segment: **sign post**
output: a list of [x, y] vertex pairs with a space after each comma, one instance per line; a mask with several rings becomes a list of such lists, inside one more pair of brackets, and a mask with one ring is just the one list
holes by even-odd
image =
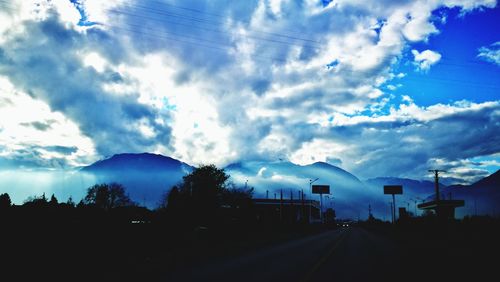
[[384, 185], [384, 194], [388, 194], [392, 195], [393, 202], [391, 211], [392, 215], [392, 222], [394, 225], [396, 218], [396, 208], [395, 195], [398, 194], [403, 194], [403, 189], [402, 185]]
[[312, 193], [315, 194], [320, 194], [320, 219], [323, 220], [322, 209], [322, 195], [325, 194], [330, 194], [330, 186], [328, 185], [312, 185]]

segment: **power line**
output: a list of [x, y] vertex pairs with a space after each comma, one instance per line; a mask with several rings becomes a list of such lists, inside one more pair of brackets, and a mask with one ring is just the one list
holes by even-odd
[[[225, 35], [229, 37], [227, 32], [219, 29], [214, 29], [196, 25], [184, 23], [156, 17], [147, 16], [143, 14], [133, 13], [127, 11], [114, 8], [109, 10], [111, 12], [117, 14], [122, 14], [127, 15], [131, 17], [145, 19], [161, 23], [167, 23], [175, 25], [184, 26], [205, 31], [213, 32]], [[275, 43], [289, 45], [293, 45], [297, 46], [317, 49], [321, 49], [321, 46], [309, 43], [301, 43], [295, 42], [302, 39], [286, 36], [274, 34], [276, 36], [294, 39], [295, 41], [293, 42], [263, 37], [251, 35], [240, 35], [240, 37], [245, 38], [249, 38], [257, 40], [266, 41], [271, 43]], [[172, 17], [179, 17], [177, 14]], [[172, 14], [164, 14], [170, 16]], [[250, 32], [255, 32], [254, 30]]]
[[[206, 48], [217, 51], [222, 51], [225, 55], [229, 51], [235, 50], [230, 48], [235, 46], [216, 44], [218, 45], [210, 45], [204, 44], [197, 42], [189, 41], [173, 37], [165, 36], [161, 34], [153, 34], [132, 29], [117, 26], [109, 25], [105, 25], [112, 28], [138, 34], [147, 37], [157, 40], [158, 39], [183, 43]], [[267, 62], [272, 61], [283, 63], [287, 63], [287, 60], [274, 57], [270, 57], [259, 55], [252, 54], [251, 57], [253, 60], [266, 59], [264, 60], [259, 60]], [[197, 40], [201, 40], [198, 38], [191, 38]], [[200, 41], [206, 41], [205, 39]]]
[[150, 0], [150, 2], [157, 3], [175, 8], [192, 12], [197, 13], [198, 13], [215, 17], [223, 17], [223, 15], [219, 14], [211, 13], [207, 13], [206, 11], [190, 8], [182, 6], [180, 6], [172, 4], [162, 1], [158, 1]]
[[[186, 10], [197, 13], [207, 15], [218, 18], [223, 19], [225, 16], [218, 14], [208, 13], [205, 11], [189, 8], [184, 7], [172, 4], [159, 1], [150, 1], [156, 3], [175, 8]], [[257, 31], [253, 30], [253, 32], [261, 33], [275, 36], [304, 41], [320, 44], [318, 41], [306, 38], [279, 33], [262, 31]], [[162, 9], [158, 9], [140, 5], [128, 3], [122, 6], [135, 7], [140, 7], [143, 9], [154, 11], [164, 11], [168, 12], [168, 10]], [[225, 23], [221, 21], [213, 21], [204, 18], [190, 17], [191, 19], [196, 20], [202, 21], [206, 23], [214, 24], [218, 26]], [[250, 26], [250, 21], [240, 21], [240, 22]], [[291, 33], [295, 33], [297, 32], [289, 31]], [[184, 16], [186, 15], [181, 15]]]
[[[145, 37], [189, 44], [213, 50], [226, 52], [231, 51], [236, 51], [235, 46], [229, 42], [216, 41], [201, 37], [183, 34], [167, 30], [162, 30], [161, 32], [149, 33], [144, 30], [144, 26], [129, 23], [125, 23], [124, 26], [104, 24], [103, 25], [111, 28], [139, 34]], [[456, 80], [447, 78], [435, 77], [422, 77], [420, 78], [406, 78], [406, 80], [419, 82], [428, 80], [441, 82], [451, 84], [463, 85], [473, 87], [499, 89], [499, 86], [490, 84], [476, 83], [472, 81]], [[223, 35], [227, 35], [227, 33], [218, 29], [211, 29], [190, 24], [168, 21], [167, 20], [132, 14], [125, 11], [119, 12], [125, 14], [132, 16], [155, 20], [160, 20], [163, 22], [186, 26], [190, 28], [196, 28], [201, 30], [219, 33]], [[271, 60], [276, 62], [287, 63], [286, 59], [253, 54], [251, 57], [256, 60], [260, 59]], [[294, 42], [281, 41], [268, 38], [250, 37], [251, 38], [264, 41], [292, 46], [293, 45], [299, 45]], [[452, 63], [444, 62], [440, 63], [444, 65], [450, 65], [464, 67], [469, 67], [465, 64]], [[0, 0], [4, 7], [9, 6], [10, 10], [14, 10], [11, 3]], [[359, 71], [352, 70], [343, 68], [339, 73], [345, 72], [350, 73], [359, 73]], [[487, 66], [487, 63], [473, 63], [478, 66]], [[299, 46], [307, 47], [308, 45], [302, 44]], [[445, 58], [445, 61], [450, 61], [450, 59]], [[305, 40], [300, 38], [293, 38], [298, 39]], [[182, 16], [177, 14], [176, 16]], [[187, 19], [191, 19], [189, 16]]]

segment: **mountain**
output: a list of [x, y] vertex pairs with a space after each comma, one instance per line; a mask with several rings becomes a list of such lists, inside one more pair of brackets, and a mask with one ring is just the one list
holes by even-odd
[[327, 184], [332, 187], [354, 188], [359, 189], [363, 187], [363, 183], [357, 177], [346, 171], [338, 167], [322, 162], [318, 162], [308, 165], [299, 165], [289, 162], [284, 161], [276, 162], [252, 161], [248, 162], [241, 162], [229, 165], [225, 169], [233, 178], [242, 182], [246, 180], [253, 184], [262, 183], [266, 183], [266, 186], [272, 188], [274, 187], [293, 186], [297, 188], [304, 189], [309, 187], [309, 180], [319, 178], [314, 184]]
[[[398, 207], [405, 207], [411, 211], [420, 214], [416, 209], [416, 204], [433, 196], [434, 190], [434, 182], [426, 180], [422, 181], [404, 178], [388, 177], [373, 178], [362, 182], [355, 176], [342, 168], [323, 162], [318, 162], [308, 165], [299, 165], [286, 161], [267, 162], [263, 161], [244, 161], [228, 165], [224, 169], [231, 176], [230, 180], [239, 187], [246, 185], [255, 188], [254, 197], [279, 197], [282, 190], [285, 199], [292, 197], [297, 200], [300, 190], [305, 193], [307, 199], [319, 200], [319, 195], [312, 195], [310, 189], [310, 180], [318, 178], [313, 184], [330, 185], [330, 195], [324, 196], [323, 207], [333, 207], [340, 218], [367, 218], [369, 204], [375, 217], [389, 219], [389, 206], [390, 196], [383, 194], [383, 185], [396, 184], [403, 185], [403, 195], [396, 197]], [[163, 194], [169, 191], [171, 187], [181, 181], [183, 176], [194, 169], [190, 165], [169, 157], [154, 154], [145, 153], [141, 154], [119, 154], [97, 162], [81, 169], [81, 173], [93, 176], [84, 178], [89, 179], [94, 183], [113, 182], [122, 183], [127, 189], [132, 199], [151, 208], [156, 207]], [[449, 198], [450, 194], [455, 199], [465, 199], [466, 207], [457, 209], [457, 216], [463, 216], [469, 214], [476, 210], [480, 213], [492, 213], [500, 200], [500, 171], [493, 174], [471, 185], [462, 186], [458, 185], [447, 186], [440, 184], [441, 192], [444, 198]]]
[[[461, 209], [463, 214], [463, 215], [484, 214], [494, 215], [496, 216], [500, 215], [500, 211], [497, 207], [500, 203], [500, 170], [497, 170], [496, 172], [470, 185], [452, 185], [443, 189], [443, 194], [448, 197], [452, 197], [454, 199], [460, 199], [465, 200], [465, 207]], [[459, 212], [460, 208], [456, 211]]]
[[322, 162], [318, 162], [308, 165], [299, 165], [286, 161], [267, 162], [263, 161], [248, 161], [231, 164], [225, 167], [226, 172], [231, 175], [231, 179], [236, 183], [241, 185], [246, 182], [249, 186], [255, 187], [255, 192], [254, 197], [264, 198], [269, 191], [269, 198], [278, 197], [283, 190], [284, 199], [289, 199], [292, 193], [295, 200], [299, 197], [299, 192], [302, 191], [306, 194], [306, 198], [311, 198], [319, 201], [319, 195], [312, 195], [310, 189], [310, 180], [318, 179], [312, 184], [330, 185], [330, 195], [323, 197], [325, 207], [332, 207], [336, 209], [338, 216], [356, 218], [359, 214], [360, 206], [364, 211], [372, 198], [371, 193], [357, 177], [350, 173], [336, 166]]
[[117, 182], [124, 185], [132, 199], [151, 208], [156, 207], [164, 193], [165, 193], [174, 185], [181, 181], [183, 176], [192, 171], [193, 167], [187, 164], [172, 158], [156, 154], [145, 153], [137, 154], [118, 154], [107, 159], [101, 160], [81, 169], [81, 173], [93, 175], [96, 183], [113, 182]]
[[[500, 203], [500, 170], [470, 185], [453, 185], [447, 186], [440, 183], [440, 189], [441, 199], [460, 199], [465, 201], [465, 206], [457, 209], [456, 212], [456, 217], [462, 217], [467, 215], [480, 214], [499, 215], [500, 211], [496, 208]], [[395, 184], [399, 185], [403, 185], [403, 195], [395, 197], [399, 202], [398, 206], [404, 206], [405, 203], [408, 209], [413, 212], [420, 214], [421, 211], [416, 210], [416, 204], [423, 200], [427, 201], [435, 198], [434, 187], [433, 181], [421, 181], [403, 178], [387, 177], [379, 177], [366, 180], [365, 183], [369, 188], [374, 189], [382, 190], [383, 185]]]
[[482, 189], [488, 189], [486, 188], [496, 189], [500, 189], [500, 170], [497, 170], [497, 171], [489, 176], [482, 179], [478, 181], [471, 185], [474, 188], [478, 188], [482, 187]]
[[181, 171], [192, 170], [192, 167], [182, 162], [172, 158], [157, 154], [145, 153], [136, 154], [128, 153], [118, 154], [114, 155], [110, 158], [98, 161], [86, 167], [82, 168], [82, 171], [91, 172], [108, 172], [124, 170], [129, 171], [151, 171], [155, 172], [176, 171], [183, 170]]

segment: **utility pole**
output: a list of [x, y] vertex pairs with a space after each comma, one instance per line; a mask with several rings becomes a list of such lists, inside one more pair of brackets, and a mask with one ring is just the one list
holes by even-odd
[[439, 172], [447, 172], [443, 170], [427, 170], [430, 172], [434, 173], [435, 185], [435, 200], [436, 202], [440, 201], [439, 184]]

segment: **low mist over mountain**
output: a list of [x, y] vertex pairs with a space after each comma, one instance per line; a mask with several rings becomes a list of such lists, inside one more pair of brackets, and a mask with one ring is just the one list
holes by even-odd
[[[391, 196], [383, 194], [383, 185], [403, 185], [403, 195], [397, 196], [397, 206], [406, 208], [413, 213], [422, 214], [415, 206], [425, 199], [431, 199], [434, 194], [434, 184], [431, 180], [419, 180], [391, 177], [380, 177], [361, 181], [351, 173], [331, 164], [319, 162], [308, 165], [299, 165], [286, 161], [267, 162], [263, 161], [246, 161], [232, 164], [225, 167], [226, 172], [231, 176], [230, 180], [239, 188], [246, 186], [255, 188], [253, 197], [264, 198], [267, 194], [269, 198], [279, 198], [282, 190], [284, 199], [298, 198], [301, 190], [305, 193], [307, 199], [319, 200], [319, 195], [311, 195], [309, 181], [318, 178], [313, 184], [330, 185], [331, 195], [323, 195], [323, 207], [333, 207], [340, 218], [367, 218], [369, 204], [375, 217], [389, 220]], [[164, 193], [168, 192], [172, 186], [180, 182], [183, 176], [192, 171], [193, 167], [176, 159], [156, 154], [143, 153], [139, 154], [118, 154], [85, 167], [77, 171], [0, 171], [0, 184], [4, 192], [8, 192], [16, 203], [21, 203], [26, 197], [44, 194], [48, 196], [53, 193], [63, 202], [71, 195], [75, 201], [79, 201], [85, 194], [87, 188], [97, 183], [116, 182], [123, 184], [131, 198], [135, 201], [150, 208], [155, 208]], [[495, 207], [500, 201], [500, 172], [497, 172], [471, 185], [454, 185], [450, 186], [440, 185], [442, 198], [465, 199], [465, 207], [457, 209], [457, 217], [476, 214], [499, 214]]]
[[156, 207], [163, 194], [167, 192], [174, 185], [181, 181], [183, 176], [190, 172], [193, 168], [191, 166], [172, 158], [160, 155], [147, 153], [139, 154], [117, 154], [108, 159], [99, 161], [89, 166], [82, 168], [81, 173], [94, 175], [98, 183], [107, 182], [117, 182], [123, 184], [126, 188], [132, 199], [151, 208]]
[[355, 218], [359, 215], [360, 210], [367, 210], [369, 202], [375, 204], [377, 197], [372, 190], [366, 188], [364, 184], [355, 176], [348, 172], [340, 168], [324, 162], [319, 162], [303, 166], [284, 161], [271, 162], [255, 161], [234, 163], [226, 167], [226, 171], [232, 176], [233, 181], [240, 184], [248, 181], [248, 185], [256, 188], [255, 197], [266, 197], [266, 191], [269, 191], [269, 198], [279, 197], [281, 189], [283, 190], [284, 198], [289, 199], [292, 192], [295, 199], [299, 197], [299, 191], [303, 190], [307, 198], [312, 198], [319, 201], [319, 195], [311, 195], [310, 190], [309, 181], [318, 178], [312, 185], [321, 184], [330, 186], [331, 196], [323, 197], [323, 203], [325, 207], [333, 207], [339, 216]]

